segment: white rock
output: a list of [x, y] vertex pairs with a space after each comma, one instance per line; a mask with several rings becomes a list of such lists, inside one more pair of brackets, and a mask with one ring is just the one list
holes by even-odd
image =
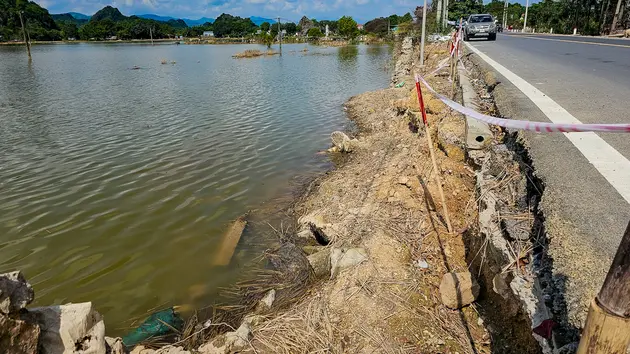
[[257, 305], [256, 310], [257, 313], [262, 313], [267, 312], [272, 309], [273, 304], [275, 301], [276, 294], [276, 290], [271, 288], [259, 302]]
[[251, 333], [251, 327], [246, 323], [242, 323], [240, 327], [234, 332], [230, 332], [226, 333], [225, 337], [226, 341], [226, 346], [233, 351], [238, 351], [248, 346], [249, 344], [249, 340]]
[[366, 251], [362, 248], [353, 248], [345, 250], [335, 248], [331, 250], [330, 260], [331, 264], [331, 279], [338, 275], [340, 271], [357, 265], [367, 260], [368, 258]]
[[125, 354], [128, 352], [127, 351], [123, 343], [121, 338], [117, 338], [105, 337], [105, 340], [109, 349], [108, 354]]
[[251, 327], [245, 320], [236, 331], [227, 333], [223, 335], [220, 335], [214, 338], [209, 342], [201, 346], [197, 351], [201, 354], [225, 354], [238, 352], [249, 346], [249, 341], [251, 334]]
[[105, 330], [105, 326], [100, 314], [94, 310], [91, 303], [68, 304], [57, 306], [35, 308], [29, 311], [34, 317], [39, 325], [41, 330], [40, 340], [41, 354], [68, 354], [72, 353], [91, 354], [106, 354]]

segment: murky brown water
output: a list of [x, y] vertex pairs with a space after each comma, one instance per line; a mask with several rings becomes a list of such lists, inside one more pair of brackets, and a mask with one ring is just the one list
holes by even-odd
[[[239, 261], [228, 267], [212, 267], [218, 244], [229, 221], [289, 190], [295, 177], [313, 174], [327, 167], [325, 158], [314, 154], [329, 145], [329, 133], [347, 124], [341, 105], [352, 95], [387, 86], [389, 74], [383, 70], [390, 55], [389, 47], [311, 48], [307, 55], [299, 52], [305, 45], [285, 45], [283, 57], [234, 60], [230, 55], [254, 46], [96, 45], [35, 45], [32, 65], [28, 65], [22, 47], [0, 47], [0, 272], [21, 269], [36, 289], [36, 306], [91, 300], [106, 317], [108, 332], [122, 330], [126, 319], [142, 316], [155, 307], [177, 304], [203, 305], [218, 287], [232, 283], [239, 277]], [[254, 235], [240, 243], [237, 251], [240, 261], [260, 252], [261, 243]], [[163, 58], [177, 64], [160, 65]]]

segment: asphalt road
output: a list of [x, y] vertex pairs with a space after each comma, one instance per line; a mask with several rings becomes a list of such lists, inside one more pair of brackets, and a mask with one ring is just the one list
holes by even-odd
[[[566, 307], [569, 321], [577, 327], [581, 326], [589, 303], [599, 289], [630, 218], [630, 204], [564, 134], [524, 133], [536, 173], [546, 185], [541, 206], [545, 214], [549, 242], [549, 252], [553, 259], [554, 275], [566, 294]], [[472, 40], [470, 44], [545, 94], [583, 123], [630, 123], [630, 40], [544, 35], [500, 34], [495, 42]], [[549, 122], [549, 118], [522, 92], [500, 74], [501, 89], [495, 91], [495, 99], [502, 115], [515, 119]], [[604, 134], [597, 134], [624, 157], [630, 160], [630, 134]], [[630, 183], [630, 171], [621, 171], [625, 180]]]

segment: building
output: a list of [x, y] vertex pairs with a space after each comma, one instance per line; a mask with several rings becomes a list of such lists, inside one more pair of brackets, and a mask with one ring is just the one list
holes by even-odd
[[364, 25], [362, 24], [357, 24], [358, 31], [359, 29], [360, 31], [364, 29]]
[[202, 35], [204, 36], [202, 37], [214, 37], [214, 32], [212, 31], [204, 31]]

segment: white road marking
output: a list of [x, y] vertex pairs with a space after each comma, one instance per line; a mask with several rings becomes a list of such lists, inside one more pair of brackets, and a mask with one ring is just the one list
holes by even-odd
[[[585, 133], [563, 133], [573, 144], [626, 201], [630, 204], [630, 161], [595, 133], [589, 132]], [[552, 123], [583, 124], [581, 122], [548, 96], [506, 68], [490, 58], [472, 45], [465, 42], [466, 46], [524, 93], [547, 117]]]

